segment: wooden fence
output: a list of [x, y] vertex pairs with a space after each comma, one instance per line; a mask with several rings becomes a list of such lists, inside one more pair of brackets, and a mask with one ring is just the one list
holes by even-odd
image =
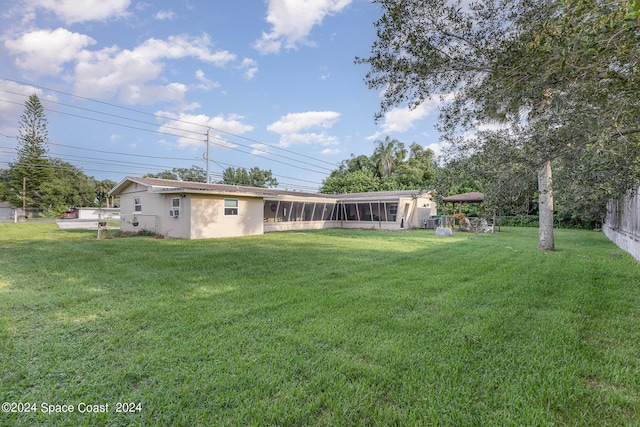
[[617, 246], [633, 255], [640, 262], [640, 186], [638, 189], [629, 192], [625, 197], [618, 199], [610, 200], [607, 206], [607, 214], [603, 226], [603, 230], [609, 239], [613, 241]]

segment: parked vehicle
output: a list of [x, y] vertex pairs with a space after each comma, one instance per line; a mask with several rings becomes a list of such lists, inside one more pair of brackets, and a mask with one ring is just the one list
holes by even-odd
[[75, 210], [71, 209], [68, 209], [67, 211], [61, 214], [60, 213], [60, 218], [65, 219], [74, 219], [76, 218], [76, 214]]

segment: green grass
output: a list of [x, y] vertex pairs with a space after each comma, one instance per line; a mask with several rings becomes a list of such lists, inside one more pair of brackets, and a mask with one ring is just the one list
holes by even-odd
[[[0, 425], [109, 426], [317, 425], [560, 426], [640, 426], [640, 265], [596, 231], [556, 230], [556, 253], [537, 250], [537, 229], [505, 228], [499, 235], [456, 234], [449, 238], [437, 238], [432, 231], [392, 232], [331, 230], [303, 233], [273, 233], [257, 237], [195, 241], [143, 237], [96, 240], [95, 231], [62, 231], [53, 224], [0, 224], [0, 401], [36, 403], [37, 413], [0, 413]], [[41, 403], [75, 405], [75, 413], [43, 414]], [[110, 412], [99, 414], [78, 413], [78, 403], [109, 404]], [[114, 412], [117, 401], [140, 403], [141, 411], [129, 414]]]

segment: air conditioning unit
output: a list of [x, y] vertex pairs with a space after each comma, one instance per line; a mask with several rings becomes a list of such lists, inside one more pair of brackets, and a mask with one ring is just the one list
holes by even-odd
[[179, 217], [180, 211], [179, 209], [171, 209], [169, 213], [169, 216], [172, 217]]

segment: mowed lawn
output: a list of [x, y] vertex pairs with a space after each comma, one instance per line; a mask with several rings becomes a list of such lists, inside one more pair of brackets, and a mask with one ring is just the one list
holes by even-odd
[[596, 231], [556, 230], [556, 253], [537, 250], [537, 229], [508, 228], [495, 235], [456, 234], [452, 237], [435, 237], [433, 231], [394, 232], [329, 230], [300, 233], [273, 233], [257, 237], [195, 241], [143, 237], [97, 240], [95, 231], [61, 230], [54, 224], [0, 224], [0, 401], [16, 403], [0, 416], [0, 425], [103, 426], [211, 426], [218, 425], [341, 426], [426, 425], [449, 426], [640, 426], [640, 265]]

